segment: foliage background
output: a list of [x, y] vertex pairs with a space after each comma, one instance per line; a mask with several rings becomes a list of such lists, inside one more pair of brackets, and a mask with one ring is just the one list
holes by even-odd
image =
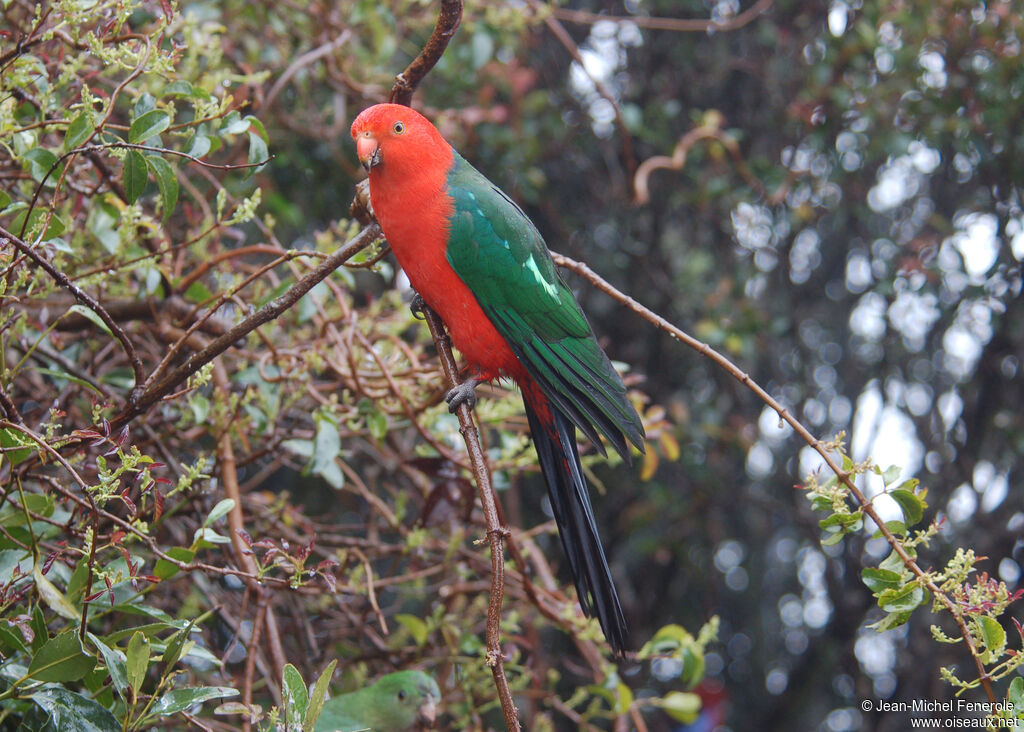
[[[1024, 77], [1020, 2], [758, 3], [668, 1], [571, 3], [570, 10], [615, 16], [616, 22], [530, 3], [470, 2], [451, 46], [416, 98], [458, 149], [523, 204], [554, 249], [587, 263], [615, 285], [730, 357], [822, 438], [846, 430], [853, 459], [895, 465], [928, 488], [926, 518], [943, 524], [919, 562], [939, 568], [963, 545], [1009, 593], [1020, 584], [1022, 505], [1017, 463], [1021, 451], [1024, 218], [1020, 195]], [[242, 340], [140, 417], [120, 419], [137, 377], [120, 342], [9, 239], [1, 251], [5, 503], [1, 508], [3, 717], [42, 727], [42, 711], [90, 702], [129, 729], [164, 721], [235, 729], [240, 717], [211, 715], [218, 696], [270, 724], [289, 717], [279, 669], [289, 661], [309, 683], [337, 658], [336, 691], [410, 664], [430, 670], [442, 682], [446, 725], [458, 729], [498, 725], [491, 679], [479, 659], [489, 570], [455, 420], [439, 405], [442, 383], [423, 329], [408, 313], [390, 258], [362, 270], [341, 269], [277, 319]], [[137, 350], [143, 378], [165, 360], [172, 367], [282, 292], [359, 230], [346, 214], [359, 173], [346, 128], [360, 108], [380, 100], [431, 31], [437, 7], [427, 2], [5, 2], [0, 36], [0, 224], [103, 304]], [[672, 622], [695, 630], [715, 614], [722, 620], [698, 689], [707, 719], [734, 729], [905, 729], [907, 713], [863, 713], [861, 702], [952, 698], [940, 666], [971, 678], [971, 659], [961, 646], [936, 644], [926, 608], [886, 634], [867, 627], [884, 616], [859, 575], [890, 551], [868, 528], [828, 547], [803, 492], [791, 488], [821, 463], [758, 399], [709, 361], [632, 316], [577, 277], [568, 277], [613, 358], [627, 364], [653, 443], [637, 467], [590, 460], [599, 522], [638, 645]], [[513, 573], [505, 600], [509, 671], [528, 729], [627, 726], [641, 707], [652, 730], [680, 724], [643, 699], [680, 702], [686, 665], [671, 658], [612, 668], [573, 609], [516, 398], [498, 386], [478, 411], [507, 518], [540, 600]], [[675, 150], [686, 160], [646, 176], [647, 201], [637, 201], [636, 165]], [[647, 17], [722, 20], [722, 29], [650, 28]], [[886, 520], [900, 513], [885, 496], [877, 502]], [[871, 496], [881, 484], [870, 472], [859, 480]]]

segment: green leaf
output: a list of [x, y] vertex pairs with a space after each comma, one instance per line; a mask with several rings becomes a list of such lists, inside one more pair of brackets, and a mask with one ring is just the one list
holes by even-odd
[[19, 430], [11, 428], [0, 429], [0, 447], [9, 448], [15, 448], [24, 446], [24, 449], [17, 449], [6, 452], [0, 454], [10, 462], [11, 466], [15, 466], [31, 457], [36, 448], [36, 443], [28, 438]]
[[146, 160], [154, 175], [161, 198], [163, 214], [163, 218], [165, 222], [176, 205], [178, 199], [179, 187], [178, 181], [173, 168], [163, 157], [156, 155], [148, 155]]
[[422, 619], [417, 616], [409, 614], [397, 614], [394, 619], [408, 630], [413, 638], [417, 645], [422, 647], [426, 642], [428, 634], [428, 629], [427, 625]]
[[[907, 532], [907, 528], [905, 522], [893, 520], [885, 522], [885, 525], [892, 534], [899, 536], [904, 536]], [[883, 535], [880, 528], [872, 534], [872, 538], [881, 538]]]
[[70, 620], [79, 620], [80, 614], [60, 590], [42, 574], [38, 564], [33, 568], [33, 575], [38, 593], [46, 605], [60, 616]]
[[58, 157], [52, 152], [45, 148], [35, 148], [25, 153], [22, 159], [26, 162], [25, 168], [35, 182], [42, 183], [45, 179], [47, 186], [56, 185], [56, 180], [59, 176], [59, 171], [54, 169], [58, 163]]
[[269, 151], [266, 143], [261, 136], [254, 132], [249, 132], [249, 143], [248, 162], [257, 166], [246, 169], [245, 177], [248, 177], [262, 170], [269, 159]]
[[909, 490], [897, 489], [890, 492], [889, 494], [898, 504], [904, 516], [906, 525], [911, 527], [921, 521], [925, 505], [923, 501], [915, 494]]
[[861, 571], [862, 580], [876, 597], [886, 590], [898, 589], [902, 581], [901, 575], [894, 571], [883, 569], [867, 568]]
[[207, 527], [226, 515], [235, 508], [235, 503], [234, 499], [226, 498], [218, 502], [204, 521], [203, 526]]
[[978, 630], [985, 647], [982, 659], [987, 663], [992, 663], [1001, 656], [1006, 646], [1006, 633], [1000, 623], [994, 618], [982, 615], [976, 619]]
[[695, 721], [701, 709], [701, 701], [698, 694], [672, 691], [665, 695], [659, 704], [672, 718], [685, 724], [689, 724]]
[[193, 688], [174, 689], [164, 694], [155, 704], [146, 719], [151, 719], [155, 717], [166, 717], [184, 711], [197, 704], [214, 699], [236, 696], [239, 692], [235, 689], [227, 687], [197, 687]]
[[144, 191], [148, 181], [148, 170], [144, 156], [136, 150], [129, 150], [123, 164], [123, 180], [126, 194], [130, 203], [134, 203]]
[[900, 613], [912, 611], [926, 601], [926, 594], [924, 588], [915, 583], [913, 583], [901, 588], [886, 590], [881, 593], [878, 598], [878, 604], [881, 609], [889, 613]]
[[681, 680], [688, 688], [692, 688], [704, 678], [705, 670], [705, 658], [703, 652], [692, 643], [688, 643], [683, 647], [682, 658], [683, 664], [681, 672]]
[[80, 680], [96, 666], [96, 657], [86, 653], [76, 631], [68, 630], [47, 641], [36, 653], [28, 669], [28, 676], [39, 681], [56, 682], [66, 682]]
[[65, 133], [64, 146], [64, 150], [70, 150], [78, 147], [88, 140], [95, 130], [95, 124], [91, 113], [83, 111], [72, 120]]
[[128, 134], [129, 142], [135, 144], [142, 143], [158, 135], [170, 126], [171, 118], [167, 112], [159, 109], [153, 109], [146, 112], [133, 121]]
[[190, 82], [183, 80], [179, 80], [171, 83], [166, 86], [163, 91], [163, 96], [181, 96], [192, 97], [194, 93], [192, 85]]
[[190, 138], [184, 152], [187, 154], [197, 158], [201, 158], [209, 152], [211, 148], [211, 139], [205, 134], [198, 133]]
[[75, 313], [80, 315], [91, 322], [108, 335], [113, 335], [110, 329], [97, 313], [90, 308], [80, 304], [74, 304], [69, 307], [67, 313]]
[[303, 721], [308, 710], [309, 699], [307, 687], [300, 673], [291, 663], [284, 665], [283, 676], [283, 689], [287, 707], [287, 724], [297, 724]]
[[[155, 576], [163, 580], [172, 577], [180, 571], [178, 567], [173, 563], [161, 558], [156, 561], [153, 572]], [[191, 562], [195, 556], [195, 551], [184, 547], [174, 547], [167, 550], [166, 554], [172, 558], [184, 562]]]
[[137, 695], [145, 679], [150, 664], [150, 641], [142, 631], [136, 631], [131, 637], [128, 644], [126, 658], [127, 680], [134, 693]]
[[1018, 714], [1024, 711], [1024, 678], [1017, 676], [1010, 684], [1007, 694], [1007, 700], [1014, 705], [1014, 711]]
[[98, 650], [103, 658], [109, 676], [115, 688], [122, 698], [128, 701], [125, 691], [129, 688], [125, 655], [120, 649], [112, 648], [92, 633], [88, 633], [89, 639]]
[[303, 723], [303, 728], [307, 730], [314, 730], [323, 708], [326, 701], [329, 685], [337, 664], [336, 658], [326, 667], [317, 680], [315, 684], [311, 695], [309, 699], [309, 703]]
[[28, 204], [21, 202], [11, 206], [12, 211], [17, 210], [16, 214], [12, 220], [9, 229], [19, 235], [23, 230], [27, 234], [36, 230], [40, 226], [41, 222], [46, 221], [46, 227], [40, 236], [37, 232], [40, 241], [47, 241], [59, 236], [65, 231], [66, 226], [62, 218], [55, 214], [51, 215], [47, 209], [36, 207], [29, 211]]
[[95, 701], [61, 687], [48, 687], [33, 694], [29, 698], [45, 712], [49, 718], [47, 728], [61, 732], [119, 732], [123, 728], [112, 713]]
[[179, 661], [188, 642], [193, 627], [194, 621], [190, 621], [186, 627], [173, 634], [167, 641], [165, 650], [161, 658], [161, 662], [165, 668], [165, 674], [170, 672], [171, 668]]

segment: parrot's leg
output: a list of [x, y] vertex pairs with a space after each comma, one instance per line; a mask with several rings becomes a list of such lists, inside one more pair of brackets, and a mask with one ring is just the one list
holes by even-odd
[[472, 410], [478, 401], [474, 390], [481, 380], [475, 377], [470, 377], [450, 390], [444, 398], [449, 405], [449, 411], [454, 414], [460, 406], [465, 403]]
[[416, 319], [423, 320], [425, 319], [424, 312], [426, 305], [425, 301], [419, 293], [414, 291], [409, 307], [412, 314]]

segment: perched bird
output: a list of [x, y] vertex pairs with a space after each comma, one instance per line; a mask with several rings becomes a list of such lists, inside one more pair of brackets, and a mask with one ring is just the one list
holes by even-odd
[[355, 732], [365, 730], [376, 732], [407, 732], [433, 728], [441, 696], [438, 685], [432, 677], [421, 671], [410, 670], [391, 673], [381, 678], [372, 685], [354, 692], [330, 698], [324, 705], [315, 727], [315, 732]]
[[583, 609], [588, 616], [596, 615], [613, 650], [620, 655], [626, 648], [626, 624], [597, 529], [575, 439], [576, 426], [604, 453], [598, 432], [627, 460], [630, 441], [643, 451], [644, 430], [638, 414], [626, 396], [625, 387], [597, 341], [576, 299], [557, 273], [551, 255], [535, 226], [514, 201], [461, 157], [425, 117], [408, 107], [382, 103], [361, 112], [351, 127], [359, 159], [368, 172], [371, 205], [384, 234], [417, 294], [445, 321], [453, 344], [467, 360], [467, 380], [446, 395], [453, 412], [462, 401], [474, 406], [476, 384], [510, 376], [521, 389], [532, 436], [547, 485], [556, 522]]

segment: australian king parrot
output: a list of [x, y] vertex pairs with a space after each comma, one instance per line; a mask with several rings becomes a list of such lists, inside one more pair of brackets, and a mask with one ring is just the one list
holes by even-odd
[[558, 274], [543, 238], [518, 205], [455, 151], [426, 117], [404, 105], [378, 104], [359, 113], [351, 128], [360, 161], [368, 172], [371, 205], [386, 238], [415, 291], [445, 322], [453, 344], [467, 361], [466, 380], [447, 395], [448, 404], [475, 403], [475, 385], [509, 376], [519, 387], [562, 544], [585, 614], [597, 617], [611, 648], [619, 655], [627, 648], [626, 624], [595, 521], [575, 439], [577, 427], [603, 452], [600, 434], [628, 461], [630, 442], [643, 451], [644, 429], [620, 377], [599, 345], [575, 297]]

